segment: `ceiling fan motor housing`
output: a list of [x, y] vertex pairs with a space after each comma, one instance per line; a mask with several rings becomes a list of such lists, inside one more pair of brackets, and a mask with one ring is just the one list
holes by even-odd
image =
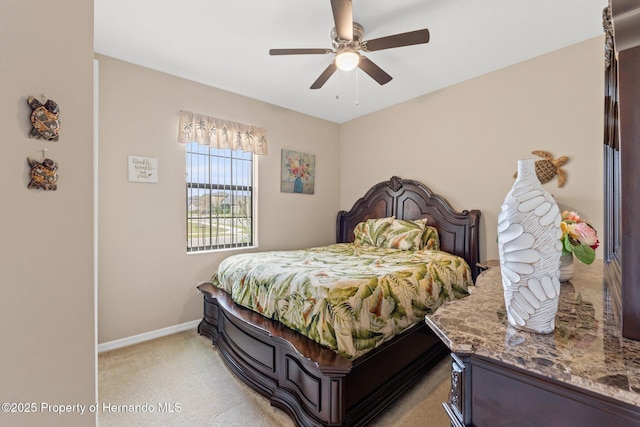
[[362, 49], [362, 43], [364, 32], [364, 28], [359, 24], [353, 21], [353, 40], [344, 40], [339, 38], [335, 27], [331, 30], [331, 35], [333, 47], [336, 51], [345, 46], [348, 46], [358, 50]]

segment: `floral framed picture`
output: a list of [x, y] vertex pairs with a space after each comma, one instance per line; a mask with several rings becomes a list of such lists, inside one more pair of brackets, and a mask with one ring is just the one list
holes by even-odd
[[281, 192], [308, 194], [314, 194], [315, 178], [315, 155], [282, 149], [281, 166]]

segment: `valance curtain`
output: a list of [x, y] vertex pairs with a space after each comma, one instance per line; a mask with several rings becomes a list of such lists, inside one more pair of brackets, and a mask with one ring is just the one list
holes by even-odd
[[178, 134], [178, 142], [183, 143], [197, 142], [200, 144], [223, 149], [241, 150], [244, 152], [251, 152], [257, 155], [267, 155], [267, 146], [266, 129], [208, 116], [183, 110], [180, 115]]

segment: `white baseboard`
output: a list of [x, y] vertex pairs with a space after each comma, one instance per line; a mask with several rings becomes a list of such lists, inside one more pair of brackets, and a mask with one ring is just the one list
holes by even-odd
[[197, 327], [201, 320], [200, 319], [188, 322], [136, 335], [120, 339], [98, 344], [97, 349], [99, 354], [100, 353], [124, 347], [161, 337], [189, 330]]

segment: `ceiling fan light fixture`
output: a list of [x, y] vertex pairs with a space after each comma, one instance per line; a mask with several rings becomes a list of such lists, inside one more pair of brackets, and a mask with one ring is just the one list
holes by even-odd
[[345, 47], [339, 51], [335, 58], [335, 63], [338, 69], [345, 71], [350, 71], [357, 67], [360, 60], [360, 54], [354, 49], [349, 47]]

